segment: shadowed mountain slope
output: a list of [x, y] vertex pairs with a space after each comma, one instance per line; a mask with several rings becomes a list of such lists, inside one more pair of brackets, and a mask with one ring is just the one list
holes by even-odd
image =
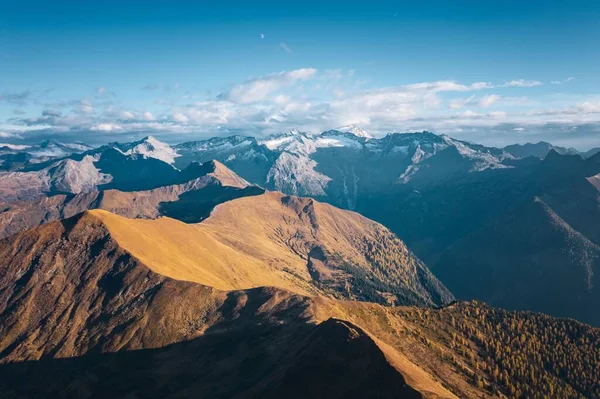
[[558, 215], [541, 199], [536, 197], [468, 236], [442, 254], [434, 266], [437, 275], [465, 299], [480, 299], [492, 304], [510, 309], [526, 309], [548, 313], [560, 317], [572, 317], [591, 324], [600, 325], [600, 318], [596, 309], [600, 301], [598, 272], [600, 267], [600, 247], [575, 230]]

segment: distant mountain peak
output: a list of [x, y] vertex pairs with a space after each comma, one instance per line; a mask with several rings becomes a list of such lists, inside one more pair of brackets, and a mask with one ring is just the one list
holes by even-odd
[[359, 137], [370, 139], [374, 137], [367, 131], [368, 130], [362, 129], [354, 125], [346, 125], [348, 126], [343, 126], [336, 129], [334, 129], [343, 132], [350, 133], [358, 137]]
[[152, 144], [161, 145], [165, 145], [167, 144], [159, 140], [155, 137], [151, 135], [150, 135], [145, 137], [140, 141], [142, 142], [146, 142]]
[[536, 143], [514, 144], [504, 147], [504, 150], [518, 158], [535, 157], [535, 158], [544, 159], [551, 150], [562, 155], [573, 155], [580, 154], [575, 148], [567, 148], [554, 145], [545, 141], [540, 141]]
[[42, 148], [46, 148], [49, 146], [53, 145], [57, 145], [61, 144], [57, 141], [53, 139], [46, 139], [41, 142], [39, 146]]
[[153, 136], [147, 136], [141, 140], [130, 144], [131, 145], [125, 147], [123, 153], [127, 155], [136, 154], [142, 155], [149, 158], [155, 158], [172, 165], [175, 159], [180, 156], [175, 149], [174, 149], [169, 145], [157, 139]]

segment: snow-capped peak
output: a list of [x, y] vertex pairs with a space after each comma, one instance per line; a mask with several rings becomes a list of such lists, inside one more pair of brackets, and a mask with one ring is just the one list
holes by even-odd
[[365, 130], [353, 125], [349, 125], [347, 126], [343, 126], [339, 128], [335, 129], [336, 130], [343, 132], [350, 133], [358, 137], [360, 137], [370, 139], [374, 137], [366, 130]]
[[6, 143], [0, 143], [0, 148], [6, 147], [7, 148], [14, 151], [18, 151], [25, 150], [31, 147], [32, 146], [26, 145], [21, 145]]
[[169, 164], [174, 164], [174, 159], [180, 156], [171, 146], [159, 140], [152, 136], [149, 136], [134, 144], [134, 146], [123, 153], [127, 155], [139, 154], [149, 158], [153, 158], [158, 159]]

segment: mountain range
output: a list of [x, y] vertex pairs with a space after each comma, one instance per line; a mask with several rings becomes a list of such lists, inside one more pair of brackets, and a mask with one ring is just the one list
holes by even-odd
[[[152, 137], [130, 143], [113, 143], [79, 153], [25, 165], [17, 170], [0, 174], [0, 200], [4, 202], [0, 230], [5, 236], [45, 222], [71, 216], [86, 209], [105, 209], [130, 217], [154, 218], [164, 214], [189, 223], [201, 221], [218, 202], [243, 196], [261, 194], [264, 189], [309, 197], [360, 213], [386, 226], [403, 240], [411, 250], [431, 268], [459, 299], [479, 299], [493, 305], [511, 309], [539, 311], [562, 317], [571, 317], [600, 326], [600, 319], [591, 309], [600, 302], [596, 281], [600, 240], [597, 183], [600, 179], [599, 154], [586, 157], [541, 143], [500, 149], [478, 145], [427, 132], [388, 135], [378, 140], [353, 126], [316, 135], [295, 130], [261, 139], [242, 136], [222, 137], [170, 146]], [[221, 176], [229, 174], [233, 183], [206, 180], [213, 169]], [[545, 148], [550, 151], [540, 160]]]
[[545, 155], [538, 146], [492, 148], [426, 132], [388, 135], [378, 140], [359, 128], [349, 126], [316, 134], [293, 131], [264, 138], [234, 136], [170, 145], [150, 137], [131, 143], [112, 143], [96, 148], [62, 145], [71, 150], [52, 157], [33, 155], [0, 174], [0, 395], [4, 397], [365, 397], [450, 398], [511, 397], [600, 397], [600, 329], [586, 324], [598, 325], [598, 273], [600, 249], [600, 154], [579, 154], [553, 147]]
[[0, 170], [6, 171], [20, 168], [27, 164], [42, 162], [50, 159], [68, 156], [72, 154], [84, 152], [93, 148], [83, 143], [64, 143], [54, 140], [45, 140], [40, 143], [32, 145], [18, 144], [0, 143]]
[[579, 151], [573, 148], [567, 148], [553, 145], [547, 142], [541, 141], [537, 143], [517, 144], [504, 147], [504, 150], [516, 157], [522, 158], [533, 157], [543, 159], [552, 151], [554, 151], [562, 155], [579, 155], [584, 158], [590, 157], [600, 152], [600, 148], [593, 148], [587, 151]]

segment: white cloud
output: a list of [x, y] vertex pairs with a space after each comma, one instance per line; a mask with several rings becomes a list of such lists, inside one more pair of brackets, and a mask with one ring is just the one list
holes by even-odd
[[265, 36], [262, 32], [260, 35], [261, 40], [262, 39], [266, 38], [265, 37]]
[[550, 82], [551, 84], [555, 85], [559, 85], [567, 83], [575, 79], [572, 77], [568, 77], [567, 79], [563, 80], [554, 80]]
[[600, 102], [585, 101], [578, 104], [577, 105], [577, 109], [582, 112], [585, 113], [600, 113]]
[[457, 115], [464, 117], [473, 117], [480, 116], [481, 114], [471, 110], [467, 110]]
[[526, 115], [533, 116], [567, 116], [595, 114], [600, 113], [600, 101], [584, 101], [578, 103], [561, 108], [557, 109], [537, 109], [529, 111]]
[[124, 129], [120, 126], [116, 124], [112, 123], [103, 123], [91, 127], [92, 132], [93, 131], [109, 132], [120, 131]]
[[240, 85], [235, 86], [226, 92], [221, 94], [218, 98], [237, 103], [246, 104], [253, 103], [265, 100], [267, 96], [287, 86], [292, 85], [297, 82], [309, 79], [313, 77], [317, 74], [317, 70], [313, 68], [302, 68], [289, 71], [284, 71], [252, 79]]
[[22, 139], [22, 137], [20, 134], [8, 132], [0, 131], [0, 138], [7, 139], [5, 138]]
[[79, 104], [79, 111], [85, 114], [90, 114], [94, 112], [94, 109], [90, 103], [86, 100], [81, 100]]
[[142, 118], [143, 119], [146, 121], [155, 121], [156, 119], [156, 118], [151, 112], [147, 111], [143, 113]]
[[425, 82], [413, 84], [408, 85], [404, 86], [407, 90], [426, 90], [434, 92], [453, 92], [470, 91], [486, 89], [494, 87], [490, 83], [484, 82], [477, 82], [467, 85], [461, 84], [454, 81], [436, 81], [432, 82]]
[[499, 87], [522, 87], [527, 88], [534, 87], [542, 85], [542, 82], [536, 80], [532, 80], [516, 79], [518, 80], [513, 80], [505, 82], [505, 83], [498, 86]]
[[450, 101], [449, 106], [450, 109], [460, 109], [472, 104], [476, 96], [472, 94], [472, 96], [464, 98], [457, 98]]
[[135, 115], [131, 112], [127, 111], [123, 111], [122, 113], [121, 111], [121, 119], [127, 120], [131, 120], [135, 119]]
[[290, 102], [290, 97], [282, 94], [278, 95], [273, 98], [273, 102], [278, 105], [282, 105], [287, 103]]
[[[443, 80], [361, 90], [365, 81], [359, 72], [353, 73], [338, 69], [317, 70], [313, 68], [301, 68], [252, 78], [216, 96], [198, 102], [199, 94], [185, 90], [185, 96], [175, 93], [179, 86], [168, 86], [169, 97], [149, 111], [138, 111], [132, 104], [123, 105], [95, 98], [93, 106], [88, 100], [58, 104], [48, 104], [41, 116], [20, 116], [10, 119], [3, 129], [20, 133], [35, 129], [56, 132], [80, 132], [87, 129], [98, 132], [97, 137], [113, 137], [134, 132], [160, 134], [187, 134], [218, 135], [235, 133], [261, 135], [298, 128], [304, 131], [318, 132], [337, 126], [356, 125], [378, 134], [395, 131], [417, 131], [428, 130], [451, 134], [455, 132], [475, 132], [480, 135], [506, 125], [505, 131], [515, 133], [517, 128], [527, 128], [527, 134], [536, 126], [553, 123], [569, 126], [598, 121], [600, 112], [599, 96], [548, 98], [535, 93], [536, 98], [511, 97], [510, 88], [533, 87], [536, 81], [514, 80], [499, 85], [489, 82], [462, 82]], [[489, 89], [505, 87], [502, 97]], [[509, 112], [499, 109], [501, 103]], [[487, 112], [492, 105], [495, 112]]]
[[486, 95], [480, 98], [478, 102], [478, 105], [483, 108], [487, 108], [491, 106], [500, 100], [500, 96], [496, 94], [489, 94], [491, 95]]
[[189, 118], [185, 115], [182, 113], [178, 112], [173, 114], [173, 119], [175, 122], [182, 123], [187, 123], [189, 120]]

